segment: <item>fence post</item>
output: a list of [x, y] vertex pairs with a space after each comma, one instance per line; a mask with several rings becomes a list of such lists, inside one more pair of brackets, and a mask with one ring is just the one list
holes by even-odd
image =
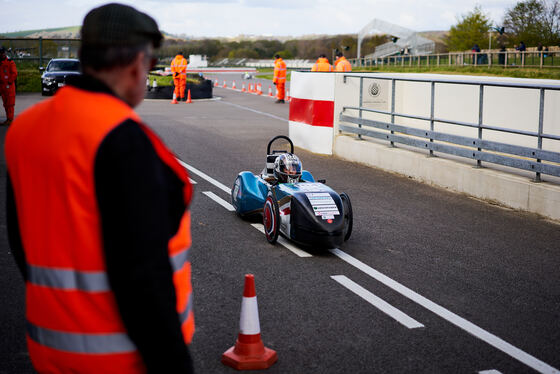
[[540, 69], [544, 68], [543, 67], [543, 51], [538, 52], [540, 53]]
[[[391, 101], [391, 124], [394, 124], [395, 122], [395, 114], [394, 116], [395, 108], [395, 89], [396, 83], [394, 78], [391, 79], [392, 84]], [[395, 147], [394, 142], [393, 143], [392, 139], [390, 143], [391, 147]], [[395, 131], [391, 130], [391, 134], [394, 134], [394, 132]]]
[[504, 63], [504, 67], [507, 67], [508, 63], [508, 54], [507, 49], [505, 53]]
[[[482, 83], [479, 87], [479, 110], [478, 131], [478, 138], [481, 142], [482, 138], [482, 134], [483, 114], [483, 108], [484, 90], [484, 86]], [[477, 158], [477, 167], [480, 168], [482, 167], [481, 160]], [[477, 146], [477, 150], [481, 153], [480, 143], [478, 148]]]
[[[431, 102], [430, 123], [430, 131], [434, 132], [434, 118], [435, 98], [435, 83], [433, 80], [431, 83]], [[429, 156], [433, 156], [433, 150], [431, 147], [429, 151]], [[430, 143], [433, 143], [433, 139], [434, 138], [430, 137]]]
[[524, 68], [525, 60], [525, 51], [521, 51], [521, 67]]
[[39, 37], [39, 66], [43, 67], [43, 48], [42, 37]]
[[[359, 114], [360, 122], [358, 126], [360, 128], [362, 128], [361, 119], [362, 121], [362, 116], [363, 96], [363, 82], [364, 78], [362, 75], [360, 78], [360, 84], [359, 103]], [[358, 139], [362, 139], [362, 138], [361, 134], [358, 134]]]
[[[544, 88], [540, 88], [539, 111], [538, 136], [538, 149], [542, 151], [542, 139], [544, 115], [544, 99], [545, 93]], [[535, 182], [541, 182], [541, 173], [536, 171]], [[541, 159], [537, 159], [537, 163], [541, 163]]]

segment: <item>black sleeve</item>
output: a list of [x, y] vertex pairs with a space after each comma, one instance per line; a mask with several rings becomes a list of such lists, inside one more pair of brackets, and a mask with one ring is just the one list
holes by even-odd
[[182, 197], [182, 183], [159, 158], [147, 136], [136, 122], [127, 120], [115, 128], [103, 141], [99, 148], [95, 162], [95, 187], [100, 211], [103, 242], [109, 281], [116, 298], [118, 307], [129, 336], [136, 345], [150, 373], [192, 373], [192, 363], [188, 349], [184, 341], [176, 308], [176, 297], [172, 277], [172, 270], [168, 255], [168, 241], [176, 232], [185, 207]]
[[10, 177], [8, 172], [7, 176], [6, 203], [7, 224], [8, 232], [8, 238], [11, 251], [17, 265], [24, 279], [27, 280], [27, 271], [25, 256], [23, 249], [22, 241], [20, 233], [17, 213], [13, 189]]

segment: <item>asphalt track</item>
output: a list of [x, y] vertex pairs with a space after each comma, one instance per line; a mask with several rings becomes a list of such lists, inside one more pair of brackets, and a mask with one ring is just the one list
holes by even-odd
[[[221, 354], [234, 344], [237, 335], [244, 273], [255, 274], [262, 337], [265, 345], [278, 351], [279, 360], [267, 373], [475, 373], [487, 371], [505, 373], [557, 372], [560, 367], [560, 225], [533, 215], [503, 208], [423, 184], [404, 177], [298, 149], [305, 168], [339, 192], [348, 192], [354, 207], [354, 230], [351, 239], [338, 249], [321, 251], [268, 244], [260, 231], [228, 210], [229, 190], [239, 170], [259, 171], [264, 167], [267, 140], [278, 134], [288, 135], [288, 105], [275, 104], [273, 99], [236, 92], [219, 87], [214, 90], [218, 100], [172, 105], [165, 101], [145, 101], [137, 110], [144, 120], [157, 132], [190, 169], [190, 176], [196, 183], [192, 214], [193, 247], [192, 254], [197, 332], [191, 348], [198, 373], [231, 373], [235, 371], [220, 364]], [[23, 285], [7, 246], [5, 218], [5, 180], [0, 178], [0, 283], [2, 287], [0, 317], [0, 373], [31, 373], [24, 340]], [[18, 96], [16, 113], [43, 98], [33, 95]], [[5, 161], [2, 154], [0, 167], [5, 174]], [[6, 128], [0, 128], [2, 145]]]

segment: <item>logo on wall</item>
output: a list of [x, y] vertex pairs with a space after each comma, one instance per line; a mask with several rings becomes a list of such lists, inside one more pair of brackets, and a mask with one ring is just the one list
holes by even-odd
[[380, 87], [378, 83], [374, 82], [369, 86], [369, 88], [368, 93], [369, 91], [370, 96], [375, 97], [379, 96], [380, 92]]
[[370, 79], [364, 79], [362, 99], [362, 103], [364, 107], [379, 110], [387, 111], [389, 108], [388, 104], [389, 100], [388, 94], [390, 91], [389, 80]]

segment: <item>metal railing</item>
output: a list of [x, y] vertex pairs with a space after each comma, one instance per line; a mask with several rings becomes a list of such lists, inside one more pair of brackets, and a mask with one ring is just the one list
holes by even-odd
[[492, 50], [483, 52], [460, 52], [444, 53], [421, 55], [398, 55], [375, 58], [371, 58], [349, 59], [352, 65], [357, 67], [380, 66], [423, 67], [456, 66], [491, 67], [493, 66], [516, 68], [560, 68], [560, 51], [504, 51]]
[[16, 63], [23, 63], [35, 66], [44, 66], [52, 58], [77, 58], [79, 48], [81, 43], [81, 39], [51, 39], [38, 37], [40, 38], [0, 38], [0, 44], [8, 50], [8, 56], [13, 59]]
[[[545, 91], [560, 91], [560, 85], [546, 85], [503, 83], [476, 81], [445, 80], [413, 78], [376, 77], [344, 74], [345, 85], [348, 79], [360, 79], [360, 92], [358, 106], [344, 106], [339, 116], [340, 123], [338, 127], [339, 133], [345, 132], [358, 135], [358, 138], [369, 137], [388, 141], [392, 145], [399, 143], [429, 151], [430, 155], [439, 152], [476, 160], [480, 168], [483, 162], [487, 162], [524, 170], [535, 172], [535, 181], [541, 181], [541, 173], [560, 177], [560, 152], [543, 150], [543, 138], [560, 143], [560, 136], [544, 133]], [[538, 128], [536, 132], [487, 125], [483, 123], [485, 87], [501, 87], [530, 89], [539, 91], [538, 110]], [[441, 84], [448, 84], [478, 86], [478, 123], [471, 123], [435, 117], [435, 88]], [[430, 84], [430, 117], [395, 112], [396, 82], [420, 82]], [[391, 111], [378, 110], [365, 107], [363, 95], [364, 79], [373, 80], [389, 80], [391, 84]], [[482, 139], [484, 130], [495, 131], [526, 136], [537, 139], [537, 148], [528, 147]], [[476, 138], [435, 131], [433, 126], [437, 123], [477, 129], [479, 134]], [[429, 130], [406, 126], [394, 123], [396, 118], [407, 118], [429, 122]], [[390, 122], [362, 118], [365, 111], [390, 116]], [[348, 111], [358, 112], [358, 116], [347, 115]], [[353, 126], [344, 123], [355, 124]]]

